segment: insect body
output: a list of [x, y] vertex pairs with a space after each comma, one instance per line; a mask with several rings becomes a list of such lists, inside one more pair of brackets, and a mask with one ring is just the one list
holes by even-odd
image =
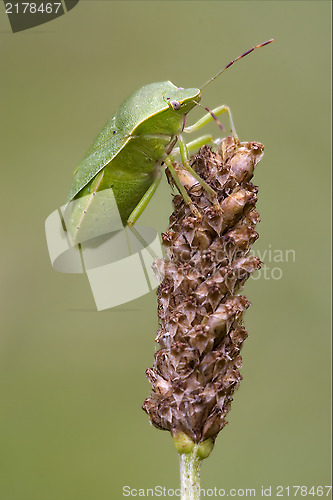
[[[195, 88], [186, 89], [177, 87], [169, 81], [148, 84], [136, 91], [124, 102], [102, 130], [76, 170], [74, 180], [67, 201], [77, 200], [70, 215], [67, 225], [74, 241], [82, 240], [80, 233], [89, 230], [89, 225], [94, 224], [102, 214], [94, 214], [94, 197], [96, 193], [106, 189], [112, 189], [123, 225], [133, 225], [146, 207], [154, 193], [161, 177], [161, 167], [164, 162], [169, 169], [176, 185], [187, 203], [191, 204], [191, 200], [180, 183], [172, 165], [172, 152], [177, 141], [184, 167], [192, 173], [214, 199], [214, 192], [191, 168], [188, 161], [189, 151], [198, 147], [213, 139], [208, 135], [186, 145], [182, 134], [197, 130], [213, 119], [217, 120], [217, 116], [226, 111], [229, 115], [233, 135], [237, 138], [229, 108], [224, 105], [210, 111], [202, 118], [192, 126], [185, 127], [186, 116], [201, 100], [201, 89]], [[246, 55], [256, 48], [266, 45], [273, 40], [269, 41], [254, 47], [231, 62], [205, 85], [214, 79], [237, 60]], [[88, 216], [93, 213], [93, 218]]]

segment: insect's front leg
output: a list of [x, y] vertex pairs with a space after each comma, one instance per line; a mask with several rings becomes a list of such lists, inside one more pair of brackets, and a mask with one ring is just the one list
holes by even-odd
[[239, 142], [239, 140], [234, 124], [230, 108], [226, 105], [222, 105], [210, 111], [206, 114], [200, 119], [192, 125], [184, 128], [184, 132], [189, 133], [193, 132], [198, 130], [213, 120], [217, 120], [215, 118], [223, 113], [227, 113], [230, 121], [232, 134], [236, 142]]

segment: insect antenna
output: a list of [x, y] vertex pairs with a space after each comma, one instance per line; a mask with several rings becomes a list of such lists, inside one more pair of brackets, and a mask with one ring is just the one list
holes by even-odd
[[221, 123], [218, 119], [216, 115], [208, 108], [204, 106], [198, 102], [196, 101], [192, 101], [197, 105], [198, 105], [203, 108], [207, 111], [208, 111], [217, 124], [221, 130], [221, 131], [225, 132], [225, 129]]
[[213, 77], [206, 82], [205, 84], [200, 87], [200, 91], [201, 90], [207, 85], [214, 80], [220, 75], [227, 69], [237, 61], [246, 56], [255, 50], [255, 49], [263, 47], [269, 44], [275, 40], [271, 39], [267, 41], [257, 45], [248, 50], [239, 56], [235, 59], [231, 61], [221, 70]]

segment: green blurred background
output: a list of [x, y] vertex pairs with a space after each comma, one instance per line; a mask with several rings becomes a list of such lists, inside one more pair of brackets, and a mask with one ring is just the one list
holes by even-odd
[[[268, 268], [280, 267], [283, 278], [275, 280], [267, 268], [268, 279], [251, 279], [244, 292], [253, 304], [244, 320], [250, 335], [243, 349], [243, 381], [232, 405], [228, 426], [223, 430], [209, 459], [203, 464], [202, 488], [256, 488], [259, 497], [261, 486], [324, 485], [330, 483], [330, 145], [330, 8], [329, 1], [81, 1], [71, 12], [51, 22], [13, 35], [1, 4], [1, 215], [2, 219], [1, 300], [1, 500], [102, 500], [122, 498], [122, 487], [145, 488], [157, 486], [178, 488], [178, 460], [169, 435], [151, 427], [140, 406], [151, 390], [144, 373], [153, 361], [157, 320], [155, 292], [118, 307], [97, 313], [86, 276], [55, 273], [50, 264], [44, 234], [44, 221], [49, 214], [64, 203], [76, 165], [104, 124], [129, 94], [146, 83], [168, 79], [183, 87], [200, 86], [230, 60], [254, 45], [273, 37], [276, 43], [257, 51], [230, 69], [204, 91], [202, 103], [210, 108], [224, 103], [231, 107], [240, 139], [263, 142], [266, 155], [256, 170], [255, 183], [259, 185], [260, 237], [255, 247], [257, 252], [295, 250], [296, 260], [277, 264], [265, 259]], [[165, 179], [140, 222], [161, 231], [166, 229], [171, 208], [170, 190]], [[203, 114], [201, 109], [193, 111], [191, 122]], [[218, 136], [219, 130], [213, 123], [207, 130]]]

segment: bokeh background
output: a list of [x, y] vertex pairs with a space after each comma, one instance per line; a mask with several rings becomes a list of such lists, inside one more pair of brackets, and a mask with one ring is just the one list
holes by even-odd
[[[55, 273], [50, 264], [44, 234], [45, 218], [65, 201], [75, 167], [104, 123], [131, 92], [147, 83], [168, 79], [183, 87], [200, 86], [230, 60], [254, 45], [273, 37], [276, 43], [257, 51], [228, 70], [223, 76], [205, 89], [202, 102], [210, 108], [224, 103], [231, 107], [240, 139], [261, 141], [265, 146], [265, 157], [257, 168], [255, 183], [259, 185], [260, 237], [255, 246], [256, 252], [295, 250], [295, 261], [272, 263], [266, 256], [267, 276], [250, 280], [244, 291], [252, 304], [244, 320], [250, 335], [243, 349], [243, 382], [235, 396], [227, 427], [221, 433], [211, 456], [202, 466], [202, 488], [256, 488], [258, 496], [262, 486], [323, 485], [330, 484], [330, 137], [330, 21], [331, 7], [329, 1], [81, 1], [71, 12], [49, 23], [13, 35], [4, 8], [0, 5], [1, 101], [1, 391], [1, 499], [8, 500], [102, 500], [122, 498], [122, 488], [178, 487], [178, 460], [169, 435], [151, 427], [140, 406], [151, 390], [143, 372], [152, 364], [157, 320], [155, 292], [113, 309], [97, 312], [86, 276]], [[165, 231], [171, 211], [170, 189], [165, 179], [140, 222]], [[219, 135], [219, 129], [212, 123], [207, 132]], [[201, 109], [192, 111], [192, 122], [202, 114]], [[279, 266], [282, 273], [268, 270]]]

